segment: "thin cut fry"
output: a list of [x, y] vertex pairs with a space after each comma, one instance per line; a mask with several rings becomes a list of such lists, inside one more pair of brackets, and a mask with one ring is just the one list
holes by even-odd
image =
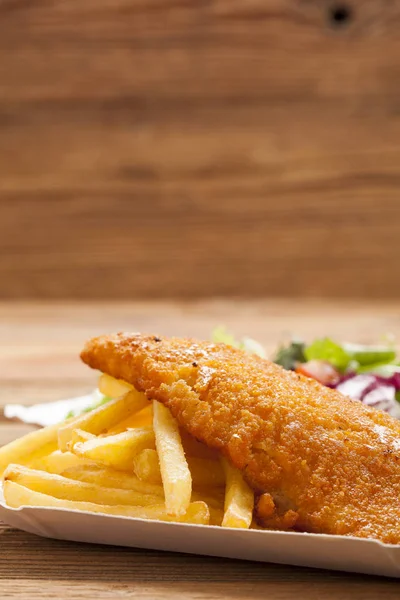
[[154, 433], [151, 428], [140, 428], [123, 432], [119, 434], [102, 437], [98, 437], [85, 442], [79, 442], [75, 444], [72, 450], [74, 454], [82, 458], [92, 460], [106, 466], [120, 470], [133, 472], [133, 460], [136, 454], [147, 448], [154, 448], [155, 442], [154, 437]]
[[56, 450], [43, 457], [41, 457], [37, 460], [29, 462], [29, 467], [36, 469], [47, 471], [51, 473], [60, 474], [66, 469], [77, 466], [95, 465], [95, 462], [82, 459], [69, 452], [62, 453], [61, 451]]
[[244, 528], [249, 528], [252, 521], [254, 502], [254, 493], [243, 479], [240, 471], [230, 465], [224, 459], [223, 463], [226, 474], [225, 509], [222, 527]]
[[141, 393], [133, 390], [123, 396], [107, 403], [90, 412], [82, 414], [72, 422], [60, 428], [58, 432], [59, 449], [62, 451], [68, 451], [68, 444], [71, 440], [73, 429], [81, 429], [90, 433], [97, 435], [105, 432], [117, 423], [142, 409], [148, 404], [148, 399]]
[[154, 484], [162, 484], [161, 474], [158, 455], [156, 451], [151, 449], [145, 449], [136, 455], [133, 460], [133, 469], [139, 480]]
[[98, 385], [104, 394], [114, 399], [92, 411], [61, 424], [36, 431], [0, 449], [0, 475], [4, 474], [3, 489], [4, 497], [9, 506], [44, 506], [154, 520], [217, 525], [225, 527], [248, 528], [252, 525], [254, 509], [254, 493], [245, 482], [240, 471], [234, 468], [223, 459], [216, 459], [219, 454], [200, 443], [179, 427], [177, 421], [163, 404], [148, 399], [130, 385], [103, 374]]
[[95, 438], [96, 436], [86, 431], [77, 428], [72, 431], [71, 439], [69, 443], [67, 445], [70, 452], [72, 452], [72, 450], [75, 444], [79, 442], [84, 442]]
[[131, 384], [117, 379], [107, 374], [103, 373], [99, 378], [98, 387], [99, 391], [105, 396], [109, 398], [117, 398], [125, 394], [134, 388]]
[[172, 416], [168, 408], [159, 403], [154, 401], [153, 405], [155, 441], [160, 463], [160, 468], [165, 496], [165, 503], [168, 514], [177, 516], [185, 513], [190, 503], [192, 487], [192, 481], [191, 476], [182, 445], [177, 422]]
[[82, 481], [88, 483], [93, 483], [105, 487], [132, 490], [146, 494], [150, 494], [158, 496], [163, 499], [164, 497], [164, 491], [162, 486], [141, 481], [133, 474], [115, 470], [110, 468], [103, 467], [94, 464], [86, 466], [77, 465], [67, 469], [60, 473], [62, 476], [78, 481]]
[[[221, 487], [225, 485], [225, 477], [223, 469], [219, 461], [208, 459], [187, 456], [186, 458], [192, 478], [194, 487]], [[161, 483], [162, 481], [159, 461], [157, 452], [153, 450], [144, 450], [136, 456], [134, 460], [134, 470], [139, 479], [154, 483]]]
[[48, 455], [53, 452], [57, 450], [58, 446], [57, 441], [55, 440], [37, 449], [28, 455], [26, 456], [26, 460], [24, 459], [20, 462], [28, 466], [30, 466], [35, 463], [44, 459]]
[[84, 482], [72, 480], [62, 476], [48, 473], [44, 471], [40, 471], [17, 465], [9, 465], [4, 474], [4, 481], [12, 481], [32, 490], [38, 492], [61, 499], [84, 502], [91, 502], [97, 504], [116, 505], [150, 506], [160, 502], [160, 496], [145, 494], [136, 491], [104, 487]]
[[150, 404], [137, 413], [118, 423], [112, 427], [108, 430], [108, 434], [116, 434], [131, 428], [152, 427], [153, 425], [153, 415], [152, 404]]
[[57, 435], [60, 425], [56, 424], [42, 429], [36, 430], [4, 446], [0, 450], [0, 477], [10, 462], [28, 464], [31, 460], [39, 458], [43, 452], [51, 452], [51, 448], [57, 440]]
[[24, 506], [49, 507], [62, 508], [70, 510], [108, 514], [150, 520], [200, 524], [207, 525], [210, 519], [210, 514], [207, 505], [203, 502], [195, 502], [190, 504], [186, 513], [180, 517], [172, 516], [167, 513], [163, 504], [145, 507], [129, 506], [118, 506], [100, 505], [88, 502], [78, 502], [67, 500], [63, 500], [37, 492], [31, 490], [11, 481], [4, 482], [4, 495], [6, 502], [10, 507], [17, 508]]

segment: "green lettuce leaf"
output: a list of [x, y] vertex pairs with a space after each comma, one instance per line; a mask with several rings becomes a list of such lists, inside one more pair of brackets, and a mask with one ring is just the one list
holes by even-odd
[[296, 364], [305, 362], [306, 360], [304, 355], [305, 345], [302, 341], [293, 341], [287, 346], [281, 346], [278, 350], [276, 354], [272, 359], [275, 363], [279, 365], [288, 370], [292, 370], [296, 368]]
[[396, 358], [396, 353], [395, 349], [389, 346], [377, 346], [353, 344], [345, 343], [343, 347], [350, 357], [358, 363], [362, 367], [369, 367], [388, 364], [392, 363]]
[[307, 361], [314, 360], [322, 360], [328, 362], [339, 370], [344, 371], [348, 366], [352, 358], [341, 345], [328, 338], [324, 338], [313, 342], [313, 343], [305, 348], [304, 354]]

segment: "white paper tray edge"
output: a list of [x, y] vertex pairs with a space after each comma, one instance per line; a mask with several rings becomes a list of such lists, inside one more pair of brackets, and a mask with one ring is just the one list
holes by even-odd
[[349, 537], [290, 532], [228, 529], [212, 526], [160, 522], [49, 507], [23, 507], [16, 509], [6, 506], [1, 498], [0, 505], [0, 518], [11, 526], [44, 537], [81, 542], [115, 545], [239, 559], [346, 571], [400, 578], [400, 546], [387, 545], [375, 540], [366, 540]]

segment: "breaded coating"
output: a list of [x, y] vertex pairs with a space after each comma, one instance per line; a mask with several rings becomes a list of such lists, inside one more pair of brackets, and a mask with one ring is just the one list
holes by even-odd
[[270, 505], [267, 511], [264, 507], [263, 525], [272, 528], [294, 528], [302, 531], [376, 538], [384, 542], [400, 544], [400, 422], [386, 414], [349, 399], [315, 381], [284, 369], [268, 361], [223, 344], [136, 334], [119, 334], [95, 338], [87, 343], [81, 355], [83, 361], [93, 368], [129, 382], [149, 397], [166, 404], [183, 428], [208, 446], [219, 450], [235, 466], [241, 470], [250, 486], [259, 494], [269, 494], [261, 502]]

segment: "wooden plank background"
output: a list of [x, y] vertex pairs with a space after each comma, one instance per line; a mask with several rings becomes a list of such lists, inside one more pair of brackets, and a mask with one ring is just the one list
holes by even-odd
[[390, 0], [249, 0], [1, 0], [0, 15], [0, 298], [185, 298], [218, 295], [267, 296], [398, 297], [400, 281], [396, 276], [400, 257], [400, 35], [400, 2]]

